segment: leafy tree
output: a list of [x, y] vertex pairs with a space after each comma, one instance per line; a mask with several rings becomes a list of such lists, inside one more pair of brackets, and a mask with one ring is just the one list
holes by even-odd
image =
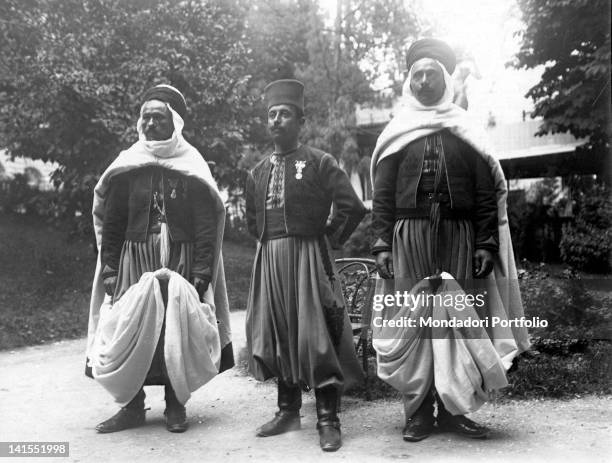
[[355, 104], [377, 99], [370, 83], [384, 74], [396, 79], [403, 64], [403, 43], [418, 33], [417, 21], [401, 0], [339, 0], [335, 24], [327, 24], [316, 0], [130, 0], [4, 0], [0, 5], [0, 141], [10, 154], [54, 161], [61, 165], [54, 177], [55, 185], [62, 186], [57, 208], [65, 218], [81, 214], [83, 224], [89, 225], [92, 189], [102, 171], [120, 151], [136, 139], [135, 120], [143, 90], [154, 84], [167, 81], [182, 90], [189, 104], [185, 136], [216, 166], [213, 173], [234, 199], [240, 199], [243, 172], [270, 147], [265, 125], [265, 108], [260, 97], [264, 86], [273, 79], [294, 77], [305, 81], [308, 124], [302, 139], [338, 156], [349, 171], [358, 166], [357, 148], [353, 133]]
[[135, 123], [144, 90], [154, 84], [165, 82], [174, 85], [184, 93], [188, 103], [185, 135], [204, 155], [207, 160], [216, 162], [216, 175], [223, 185], [238, 183], [234, 170], [247, 121], [240, 108], [250, 103], [245, 87], [248, 80], [249, 53], [243, 39], [245, 9], [240, 1], [211, 1], [197, 0], [178, 2], [170, 0], [5, 0], [2, 4], [0, 28], [0, 54], [3, 58], [0, 79], [0, 126], [3, 132], [2, 143], [12, 156], [25, 156], [61, 164], [54, 176], [55, 185], [61, 185], [66, 215], [84, 213], [83, 220], [88, 223], [93, 186], [101, 172], [120, 151], [136, 139]]
[[564, 227], [560, 245], [561, 256], [564, 262], [572, 265], [581, 270], [604, 273], [610, 271], [612, 260], [612, 202], [610, 189], [600, 184], [594, 184], [589, 188], [582, 191], [575, 197], [575, 218], [574, 222]]
[[610, 122], [610, 75], [611, 71], [610, 34], [610, 0], [517, 0], [526, 26], [521, 34], [522, 44], [513, 65], [520, 68], [532, 68], [544, 64], [544, 71], [539, 83], [530, 89], [527, 95], [532, 98], [535, 104], [534, 116], [543, 116], [544, 120], [539, 133], [569, 132], [579, 138], [588, 137], [592, 148], [609, 146]]
[[[403, 49], [405, 42], [419, 33], [416, 18], [401, 0], [374, 0], [367, 2], [352, 0], [338, 0], [334, 24], [326, 24], [316, 0], [284, 0], [252, 2], [250, 30], [256, 66], [252, 83], [260, 94], [266, 83], [277, 78], [298, 78], [305, 83], [307, 125], [302, 135], [302, 140], [337, 156], [349, 172], [356, 168], [359, 160], [354, 132], [354, 118], [355, 104], [375, 101], [378, 97], [371, 84], [379, 77], [386, 76], [397, 80], [401, 75], [398, 71], [403, 65]], [[269, 149], [262, 119], [258, 136], [251, 139], [261, 150]], [[257, 109], [263, 116], [265, 109], [261, 103]]]
[[355, 125], [354, 117], [356, 104], [373, 103], [379, 100], [379, 92], [375, 91], [372, 84], [377, 80], [383, 78], [392, 83], [402, 78], [403, 59], [405, 43], [415, 37], [419, 32], [418, 21], [402, 0], [374, 0], [366, 2], [355, 0], [338, 0], [333, 29], [326, 28], [322, 23], [313, 19], [307, 47], [311, 58], [309, 64], [298, 71], [298, 75], [309, 84], [309, 108], [313, 121], [306, 134], [315, 145], [327, 150], [339, 157], [345, 169], [350, 173], [357, 169], [360, 161], [354, 129]]
[[[241, 161], [238, 166], [244, 171], [252, 167], [271, 147], [266, 127], [266, 108], [262, 97], [265, 86], [274, 80], [286, 78], [296, 78], [296, 68], [306, 65], [309, 61], [309, 53], [305, 46], [309, 32], [312, 10], [318, 8], [314, 0], [256, 0], [250, 2], [246, 18], [246, 24], [244, 41], [248, 44], [252, 59], [249, 68], [250, 77], [248, 88], [254, 104], [242, 109], [252, 123], [248, 127], [247, 141], [249, 146], [244, 147]], [[242, 191], [237, 191], [236, 195], [241, 195]]]

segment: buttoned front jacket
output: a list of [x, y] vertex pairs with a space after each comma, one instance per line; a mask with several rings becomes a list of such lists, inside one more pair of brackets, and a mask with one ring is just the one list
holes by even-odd
[[[365, 208], [362, 202], [357, 196], [346, 174], [339, 166], [333, 156], [317, 149], [302, 145], [296, 151], [280, 158], [285, 164], [283, 213], [286, 231], [285, 236], [319, 236], [328, 234], [333, 247], [340, 245], [346, 241], [365, 215]], [[264, 241], [267, 191], [273, 164], [269, 156], [256, 165], [248, 175], [246, 189], [246, 213], [249, 232], [259, 240]], [[333, 216], [328, 220], [332, 204], [334, 204]]]
[[432, 200], [441, 203], [440, 212], [441, 218], [458, 219], [466, 219], [473, 222], [475, 235], [475, 248], [497, 252], [499, 246], [497, 218], [497, 202], [494, 182], [490, 169], [480, 154], [468, 144], [447, 130], [442, 130], [440, 134], [444, 148], [446, 185], [442, 193], [436, 196], [420, 194], [419, 188], [423, 167], [425, 138], [420, 138], [409, 144], [402, 150], [385, 158], [378, 164], [374, 187], [372, 227], [377, 241], [372, 250], [374, 253], [391, 250], [395, 222], [400, 219], [409, 218], [429, 218]]
[[190, 242], [194, 244], [194, 253], [192, 267], [192, 275], [202, 277], [210, 277], [213, 258], [213, 244], [216, 237], [216, 220], [211, 208], [213, 203], [208, 189], [196, 179], [172, 170], [154, 166], [147, 166], [119, 174], [110, 179], [109, 191], [105, 203], [101, 248], [101, 263], [106, 270], [104, 276], [117, 275], [122, 247], [125, 241], [145, 242], [150, 231], [151, 211], [154, 199], [154, 178], [156, 174], [162, 179], [166, 218], [172, 242]]

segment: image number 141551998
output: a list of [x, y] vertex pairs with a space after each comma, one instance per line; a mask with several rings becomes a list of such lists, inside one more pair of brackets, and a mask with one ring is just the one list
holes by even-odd
[[0, 457], [18, 457], [22, 456], [35, 457], [69, 457], [69, 442], [0, 442]]

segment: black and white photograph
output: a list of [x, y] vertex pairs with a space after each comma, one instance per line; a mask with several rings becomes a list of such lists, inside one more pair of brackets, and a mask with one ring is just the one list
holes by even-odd
[[0, 459], [10, 461], [127, 462], [552, 462], [608, 462], [612, 453], [612, 183], [611, 0], [0, 0]]

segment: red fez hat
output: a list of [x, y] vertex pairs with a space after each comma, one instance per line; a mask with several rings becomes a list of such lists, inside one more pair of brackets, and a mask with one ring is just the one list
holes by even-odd
[[431, 58], [438, 61], [445, 67], [450, 75], [454, 72], [456, 64], [456, 59], [455, 54], [449, 45], [440, 40], [431, 38], [426, 38], [417, 41], [412, 44], [408, 50], [406, 57], [407, 68], [409, 70], [415, 62], [423, 58]]
[[171, 105], [169, 106], [184, 119], [187, 111], [185, 99], [181, 92], [174, 87], [166, 84], [161, 84], [148, 89], [144, 96], [144, 102], [152, 100], [158, 100]]
[[268, 109], [274, 105], [283, 104], [291, 104], [297, 107], [302, 111], [304, 110], [304, 85], [300, 81], [292, 79], [281, 79], [273, 82], [267, 85], [264, 90], [264, 94]]

